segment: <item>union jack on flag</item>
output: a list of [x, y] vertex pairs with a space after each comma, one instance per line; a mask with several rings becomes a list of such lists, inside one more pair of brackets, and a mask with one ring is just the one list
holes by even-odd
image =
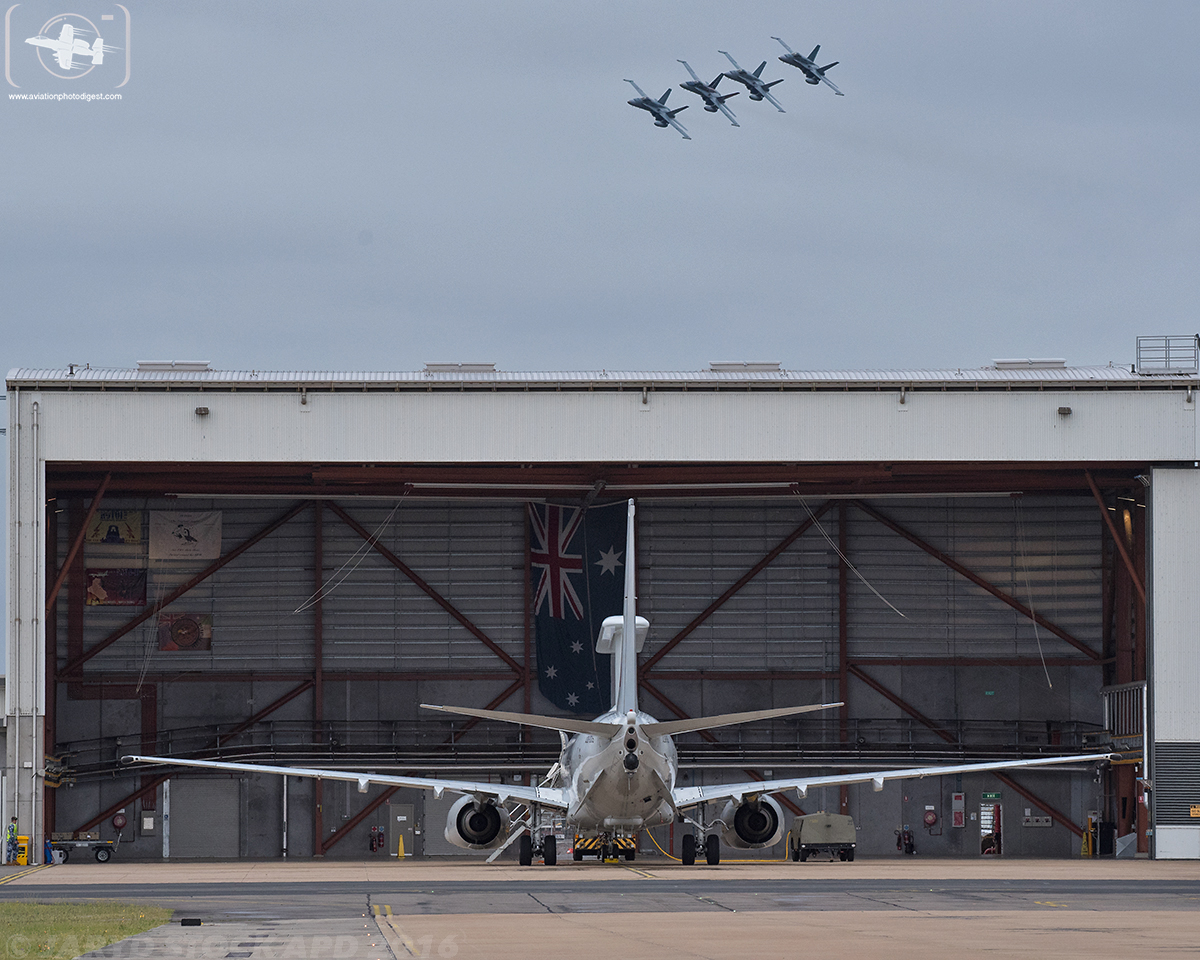
[[545, 506], [545, 514], [537, 505], [529, 504], [531, 523], [531, 566], [537, 581], [534, 593], [534, 615], [539, 614], [548, 600], [550, 616], [556, 619], [565, 619], [568, 608], [577, 621], [584, 618], [583, 606], [571, 579], [572, 575], [584, 575], [582, 554], [569, 552], [571, 544], [583, 521], [584, 513], [581, 509], [557, 506]]

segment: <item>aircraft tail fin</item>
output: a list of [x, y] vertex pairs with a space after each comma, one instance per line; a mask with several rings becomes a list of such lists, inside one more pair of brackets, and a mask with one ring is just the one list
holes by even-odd
[[669, 112], [669, 116], [673, 118], [678, 114], [684, 110], [688, 108], [688, 104]]
[[724, 73], [719, 73], [710, 85], [715, 89], [721, 80], [726, 76]]
[[756, 77], [760, 77], [767, 63], [768, 62], [764, 60], [760, 65], [752, 74]]
[[826, 71], [837, 65], [838, 65], [839, 61], [835, 61], [823, 67], [819, 67], [817, 70], [818, 73], [823, 76]]
[[642, 728], [648, 737], [668, 736], [725, 726], [789, 716], [835, 708], [842, 706], [842, 702], [830, 703], [772, 709], [681, 720], [642, 724]]
[[808, 56], [807, 59], [811, 61], [815, 61], [815, 59], [819, 52], [820, 48], [820, 44], [816, 45]]
[[739, 91], [733, 91], [729, 93], [721, 96], [717, 99], [722, 103], [731, 98], [738, 95]]
[[774, 86], [783, 81], [786, 78], [781, 78], [778, 80], [774, 81], [764, 84], [765, 89], [769, 89]]
[[614, 653], [619, 659], [614, 675], [616, 682], [614, 693], [614, 709], [621, 715], [627, 714], [629, 710], [637, 710], [637, 628], [636, 605], [635, 504], [634, 499], [629, 499], [627, 505], [627, 536], [626, 540], [624, 596], [622, 619], [622, 635], [619, 648]]
[[661, 98], [660, 97], [658, 103], [665, 105], [669, 97], [672, 88], [668, 88], [664, 93]]

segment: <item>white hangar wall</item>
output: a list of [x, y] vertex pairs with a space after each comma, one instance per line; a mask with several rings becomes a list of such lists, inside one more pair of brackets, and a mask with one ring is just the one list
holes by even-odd
[[[1184, 391], [907, 392], [901, 404], [899, 390], [871, 391], [668, 390], [660, 386], [645, 395], [636, 387], [624, 391], [320, 392], [185, 391], [157, 392], [21, 391], [9, 413], [29, 428], [33, 403], [38, 403], [41, 460], [224, 462], [615, 462], [1078, 461], [1193, 460], [1197, 457], [1195, 407]], [[211, 412], [202, 418], [194, 412], [201, 403]]]
[[[206, 463], [416, 463], [449, 464], [548, 462], [730, 463], [937, 462], [1084, 464], [1152, 463], [1150, 602], [1155, 756], [1174, 766], [1166, 781], [1182, 785], [1174, 803], [1183, 803], [1200, 771], [1200, 719], [1194, 713], [1200, 694], [1194, 626], [1198, 610], [1189, 557], [1200, 534], [1197, 445], [1192, 378], [1146, 380], [1095, 370], [997, 383], [932, 378], [847, 376], [842, 389], [799, 381], [628, 374], [591, 390], [584, 375], [508, 377], [505, 381], [422, 384], [411, 376], [387, 390], [378, 378], [364, 378], [361, 391], [318, 377], [216, 374], [163, 380], [154, 377], [28, 373], [9, 377], [9, 569], [6, 802], [33, 836], [41, 835], [41, 772], [45, 707], [45, 483], [47, 462], [189, 463], [202, 472]], [[1200, 856], [1200, 827], [1159, 819], [1159, 856]], [[1088, 801], [1071, 785], [1045, 788], [1061, 807], [1078, 818]], [[699, 661], [720, 653], [720, 638], [702, 634], [679, 651]], [[918, 672], [879, 675], [915, 692], [923, 683]], [[1056, 676], [1056, 682], [1090, 693], [1095, 681]], [[1076, 629], [1087, 635], [1087, 614], [1064, 608], [1060, 614], [1080, 618]], [[689, 701], [683, 687], [674, 692], [689, 710], [709, 708]], [[655, 522], [669, 526], [670, 510], [662, 507]], [[887, 553], [872, 576], [886, 578]], [[828, 606], [827, 593], [809, 603]], [[862, 795], [864, 805], [886, 801]]]

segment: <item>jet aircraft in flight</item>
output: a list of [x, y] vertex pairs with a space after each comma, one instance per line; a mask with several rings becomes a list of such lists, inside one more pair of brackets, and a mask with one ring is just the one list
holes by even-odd
[[781, 56], [777, 59], [783, 62], [796, 67], [804, 73], [806, 83], [813, 85], [818, 85], [823, 82], [832, 88], [837, 96], [845, 96], [825, 75], [827, 70], [837, 65], [836, 61], [823, 67], [818, 66], [815, 59], [820, 49], [820, 45], [815, 46], [807, 57], [793, 50], [780, 37], [773, 37], [787, 50], [787, 55]]
[[672, 88], [667, 89], [660, 99], [656, 100], [648, 96], [644, 92], [634, 81], [626, 79], [638, 93], [639, 97], [626, 101], [632, 106], [648, 111], [654, 118], [654, 125], [661, 127], [673, 126], [681, 133], [684, 139], [691, 139], [685, 128], [674, 119], [677, 114], [686, 109], [687, 105], [681, 107], [671, 111], [665, 106]]
[[26, 43], [53, 51], [59, 67], [65, 70], [75, 69], [78, 65], [73, 64], [73, 56], [90, 57], [93, 65], [103, 64], [104, 45], [103, 40], [98, 36], [90, 46], [85, 40], [74, 37], [74, 27], [68, 23], [63, 25], [58, 39], [41, 35], [26, 39]]
[[724, 73], [718, 74], [711, 84], [704, 83], [686, 61], [679, 60], [691, 76], [692, 80], [681, 83], [681, 87], [700, 96], [705, 102], [704, 110], [711, 113], [715, 113], [719, 110], [729, 119], [734, 126], [740, 126], [732, 112], [725, 106], [723, 102], [739, 94], [738, 90], [722, 96], [717, 89], [720, 80], [725, 77]]
[[768, 61], [765, 61], [752, 73], [740, 67], [731, 55], [725, 51], [718, 51], [727, 57], [735, 69], [724, 73], [724, 76], [747, 87], [749, 99], [759, 101], [766, 99], [771, 103], [781, 112], [787, 112], [770, 93], [770, 88], [783, 81], [782, 79], [769, 82], [762, 81], [761, 75]]
[[[801, 799], [814, 787], [870, 782], [877, 792], [890, 780], [1111, 760], [1109, 753], [811, 776], [697, 786], [678, 786], [678, 763], [674, 735], [840, 707], [836, 702], [661, 722], [638, 707], [637, 658], [649, 631], [649, 621], [636, 615], [635, 562], [625, 565], [623, 612], [604, 620], [595, 650], [611, 656], [613, 708], [592, 721], [454, 706], [420, 705], [429, 710], [558, 731], [563, 744], [559, 760], [539, 785], [398, 776], [376, 773], [152, 756], [126, 756], [125, 761], [169, 766], [307, 777], [356, 783], [361, 794], [374, 784], [431, 790], [438, 799], [447, 791], [460, 795], [448, 811], [444, 837], [460, 848], [498, 853], [517, 840], [519, 863], [529, 866], [536, 852], [548, 867], [557, 863], [556, 841], [550, 817], [561, 818], [583, 843], [574, 847], [574, 859], [582, 859], [582, 845], [600, 849], [602, 858], [620, 848], [628, 860], [635, 856], [631, 839], [648, 827], [677, 822], [692, 826], [682, 837], [682, 861], [693, 865], [699, 853], [710, 864], [720, 863], [721, 842], [740, 849], [764, 848], [782, 840], [785, 829], [783, 808], [771, 794], [794, 790]], [[628, 500], [626, 557], [634, 557], [634, 503]], [[719, 816], [705, 818], [700, 811], [710, 804], [722, 804]]]

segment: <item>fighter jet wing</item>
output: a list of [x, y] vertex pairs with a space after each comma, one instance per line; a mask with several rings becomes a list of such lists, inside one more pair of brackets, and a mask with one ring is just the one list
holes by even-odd
[[818, 777], [805, 777], [694, 787], [676, 787], [672, 793], [677, 807], [683, 808], [703, 803], [730, 799], [740, 803], [745, 796], [784, 792], [795, 789], [802, 799], [810, 788], [872, 782], [876, 791], [882, 790], [884, 782], [890, 780], [928, 777], [1078, 763], [1107, 761], [1116, 755], [1108, 754], [1042, 758], [1020, 761], [1006, 761], [946, 766], [934, 766], [870, 772], [860, 772]]
[[694, 71], [687, 62], [682, 60], [677, 60], [685, 67], [692, 78], [694, 80], [699, 83], [703, 83]]
[[641, 97], [647, 97], [644, 91], [633, 81], [626, 78], [625, 82], [630, 83]]
[[833, 89], [836, 95], [841, 96], [845, 95], [829, 80], [822, 74], [818, 74], [820, 80]]
[[764, 98], [774, 105], [779, 112], [786, 112], [786, 111], [765, 87], [762, 91]]
[[131, 755], [121, 758], [126, 763], [136, 762], [167, 766], [185, 766], [206, 769], [305, 777], [326, 780], [336, 780], [356, 783], [361, 793], [372, 783], [429, 790], [438, 798], [446, 791], [459, 794], [492, 797], [501, 803], [516, 800], [564, 810], [568, 807], [563, 788], [527, 786], [513, 784], [477, 782], [428, 778], [405, 777], [343, 770], [331, 770], [243, 763], [235, 763], [150, 756]]
[[722, 103], [718, 102], [717, 106], [720, 111], [730, 119], [732, 125], [736, 126], [740, 126], [732, 112]]
[[686, 129], [671, 116], [664, 116], [668, 123], [679, 131], [684, 139], [692, 139], [686, 130]]
[[741, 71], [742, 69], [728, 52], [721, 50], [717, 51], [726, 56], [736, 70]]
[[779, 37], [773, 35], [772, 39], [776, 39], [784, 48], [789, 54], [793, 54], [796, 52], [791, 48]]

